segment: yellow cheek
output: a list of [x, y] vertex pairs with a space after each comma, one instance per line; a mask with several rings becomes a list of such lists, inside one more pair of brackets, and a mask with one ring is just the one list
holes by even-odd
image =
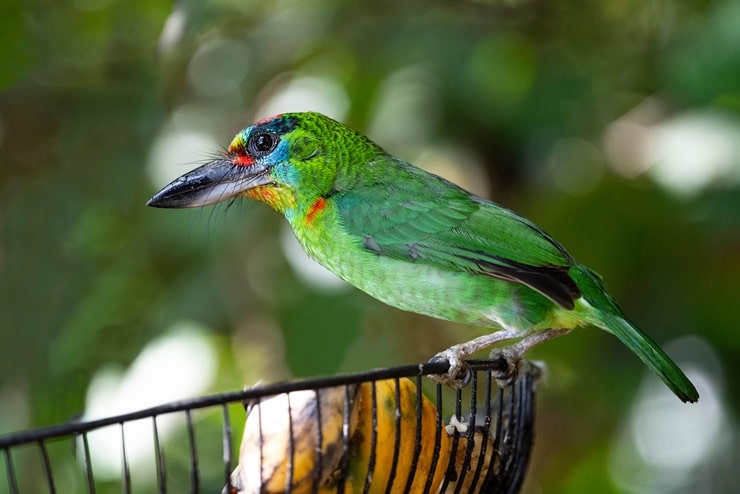
[[277, 211], [283, 213], [287, 210], [295, 207], [295, 198], [288, 190], [277, 186], [267, 185], [269, 186], [260, 186], [252, 188], [244, 192], [245, 197], [265, 203]]
[[228, 148], [230, 152], [235, 152], [240, 149], [244, 149], [245, 145], [244, 141], [242, 139], [241, 134], [237, 134], [231, 142]]

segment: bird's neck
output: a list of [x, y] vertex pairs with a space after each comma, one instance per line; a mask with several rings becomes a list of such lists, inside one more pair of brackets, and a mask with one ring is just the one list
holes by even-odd
[[287, 216], [288, 212], [295, 209], [297, 202], [294, 194], [290, 189], [274, 185], [265, 185], [252, 188], [245, 192], [245, 197], [265, 203], [277, 211]]

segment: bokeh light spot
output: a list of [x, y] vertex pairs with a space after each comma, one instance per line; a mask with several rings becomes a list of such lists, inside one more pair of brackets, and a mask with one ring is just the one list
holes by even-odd
[[231, 39], [217, 38], [202, 45], [194, 55], [188, 67], [188, 79], [194, 90], [204, 97], [217, 97], [226, 95], [237, 90], [240, 85], [244, 80], [248, 72], [250, 59], [249, 48], [245, 43]]
[[[103, 367], [93, 378], [88, 388], [83, 421], [116, 415], [199, 395], [203, 393], [213, 381], [217, 367], [217, 353], [207, 336], [209, 330], [193, 322], [181, 322], [173, 325], [163, 336], [151, 341], [125, 370], [112, 366]], [[116, 427], [107, 427], [88, 434], [91, 455], [95, 460], [96, 475], [112, 478], [121, 475], [121, 464], [120, 429]], [[128, 461], [133, 465], [143, 465], [150, 461], [154, 469], [154, 453], [151, 420], [129, 422], [126, 426], [126, 452]], [[159, 418], [157, 424], [161, 441], [165, 439], [184, 421], [184, 416], [168, 415]]]
[[329, 79], [313, 77], [297, 77], [282, 85], [261, 105], [256, 113], [257, 118], [266, 118], [279, 113], [307, 111], [314, 111], [322, 113], [339, 121], [343, 120], [349, 108], [349, 99], [343, 88], [337, 83]]

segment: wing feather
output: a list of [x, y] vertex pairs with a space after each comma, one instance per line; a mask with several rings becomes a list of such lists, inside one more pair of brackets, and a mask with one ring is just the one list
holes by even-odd
[[565, 308], [573, 308], [580, 291], [568, 273], [574, 261], [561, 245], [531, 222], [509, 210], [472, 194], [445, 180], [388, 156], [383, 162], [374, 162], [372, 169], [382, 180], [369, 178], [354, 185], [351, 190], [334, 195], [346, 232], [362, 239], [364, 247], [378, 255], [430, 265], [453, 271], [465, 271], [526, 285], [540, 292]]

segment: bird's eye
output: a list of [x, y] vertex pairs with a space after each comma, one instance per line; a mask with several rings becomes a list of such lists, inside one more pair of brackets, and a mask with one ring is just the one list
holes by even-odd
[[273, 134], [265, 132], [252, 135], [247, 142], [247, 151], [253, 156], [259, 157], [267, 154], [273, 150], [277, 144], [278, 140]]

